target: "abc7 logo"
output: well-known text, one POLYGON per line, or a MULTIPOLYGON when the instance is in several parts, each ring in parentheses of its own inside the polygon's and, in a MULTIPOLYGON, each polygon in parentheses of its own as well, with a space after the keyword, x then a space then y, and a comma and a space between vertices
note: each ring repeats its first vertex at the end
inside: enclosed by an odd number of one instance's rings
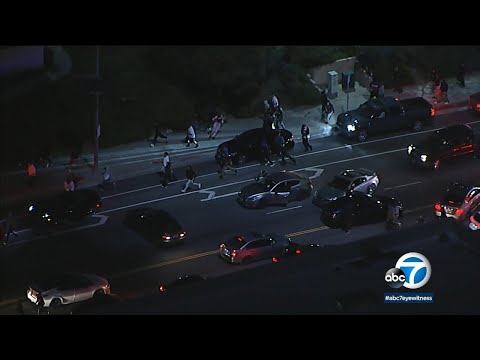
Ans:
POLYGON ((407 253, 400 257, 396 264, 396 267, 388 270, 385 275, 385 280, 391 288, 399 288, 403 286, 409 289, 417 289, 422 287, 429 281, 431 274, 431 266, 427 258, 421 254, 411 252, 413 253, 407 253))

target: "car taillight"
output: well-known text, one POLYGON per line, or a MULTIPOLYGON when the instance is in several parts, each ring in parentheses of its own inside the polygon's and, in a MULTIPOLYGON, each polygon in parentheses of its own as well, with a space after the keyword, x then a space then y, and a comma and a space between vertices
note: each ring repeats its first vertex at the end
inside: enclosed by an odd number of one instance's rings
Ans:
POLYGON ((272 258, 272 262, 277 263, 278 262, 278 258, 274 257, 272 258))
POLYGON ((171 237, 167 235, 162 235, 162 239, 170 240, 171 237))
POLYGON ((461 216, 464 212, 463 209, 458 209, 455 211, 455 215, 457 216, 461 216))
POLYGON ((295 252, 295 254, 300 254, 303 252, 299 249, 296 249, 295 252))
POLYGON ((475 108, 480 110, 480 104, 477 104, 476 106, 477 107, 475 108))
POLYGON ((436 111, 435 108, 431 108, 431 115, 432 117, 435 116, 436 111))
POLYGON ((441 205, 438 203, 434 205, 434 207, 436 211, 441 211, 442 209, 441 205))
POLYGON ((231 252, 231 257, 233 258, 237 256, 237 253, 234 251, 231 252))
POLYGON ((162 284, 159 288, 160 292, 165 292, 166 290, 166 289, 162 284))
POLYGON ((95 206, 97 209, 101 208, 101 203, 99 202, 97 202, 95 206))

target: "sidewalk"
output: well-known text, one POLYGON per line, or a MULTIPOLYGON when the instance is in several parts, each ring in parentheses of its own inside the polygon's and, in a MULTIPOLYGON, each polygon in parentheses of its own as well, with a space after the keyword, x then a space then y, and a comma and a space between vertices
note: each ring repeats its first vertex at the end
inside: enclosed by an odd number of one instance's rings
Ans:
MULTIPOLYGON (((168 132, 168 144, 162 138, 155 147, 151 147, 147 139, 106 149, 100 149, 99 162, 99 168, 109 165, 116 181, 145 174, 158 172, 158 164, 148 165, 148 160, 161 160, 166 150, 173 156, 186 153, 199 154, 203 153, 214 160, 211 152, 221 143, 230 139, 247 130, 262 126, 262 120, 258 116, 244 119, 228 118, 221 131, 215 140, 209 140, 207 132, 197 132, 197 139, 200 144, 199 148, 188 147, 182 142, 185 137, 185 132, 168 132)), ((29 188, 26 183, 26 169, 17 169, 0 173, 0 196, 2 200, 0 212, 0 219, 3 208, 8 208, 15 202, 29 200, 62 191, 68 157, 52 159, 55 165, 47 169, 39 165, 37 166, 38 182, 35 187, 29 188)), ((420 96, 431 102, 438 111, 453 108, 463 109, 468 104, 468 97, 472 94, 480 91, 480 73, 467 75, 465 88, 459 88, 454 78, 446 79, 449 85, 448 95, 450 102, 446 104, 434 104, 429 83, 405 86, 402 93, 395 92, 391 89, 385 89, 385 96, 394 96, 402 99, 420 96)), ((321 106, 291 109, 285 109, 284 120, 286 127, 294 134, 296 142, 301 144, 300 137, 300 129, 302 124, 309 126, 312 140, 331 135, 332 125, 320 122, 321 106)), ((337 115, 346 110, 353 110, 369 99, 370 91, 356 83, 355 90, 348 93, 343 92, 339 84, 338 96, 330 99, 337 115)), ((93 154, 87 152, 76 166, 75 173, 83 178, 79 188, 96 186, 101 181, 101 171, 96 173, 92 171, 93 154)), ((302 149, 298 145, 295 150, 302 149)))

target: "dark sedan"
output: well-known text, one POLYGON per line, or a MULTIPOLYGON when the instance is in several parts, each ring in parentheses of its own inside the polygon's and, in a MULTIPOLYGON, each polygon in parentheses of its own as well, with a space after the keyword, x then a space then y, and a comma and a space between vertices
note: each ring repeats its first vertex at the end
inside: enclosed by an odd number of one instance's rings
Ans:
POLYGON ((183 243, 187 235, 180 223, 171 215, 165 211, 159 209, 147 208, 139 208, 128 211, 124 221, 127 226, 149 241, 163 245, 173 245, 183 243))
POLYGON ((48 199, 32 204, 29 208, 29 214, 32 224, 36 229, 47 226, 48 227, 79 221, 101 209, 102 203, 99 194, 92 190, 86 189, 82 189, 71 192, 66 192, 48 199))
MULTIPOLYGON (((265 130, 262 128, 255 128, 247 131, 230 140, 223 143, 218 146, 215 158, 218 164, 220 164, 222 150, 225 146, 234 164, 239 164, 255 160, 263 160, 262 150, 260 145, 262 139, 265 135, 265 130)), ((281 134, 284 139, 286 149, 291 150, 294 146, 294 138, 292 133, 285 129, 280 129, 281 134)), ((271 150, 273 148, 274 132, 267 132, 268 134, 266 138, 271 150)))
POLYGON ((252 184, 250 184, 241 189, 236 200, 239 204, 247 208, 263 208, 270 205, 282 205, 286 206, 290 201, 300 201, 306 199, 311 195, 313 188, 312 181, 293 172, 283 171, 269 174, 261 180, 252 184))
POLYGON ((204 276, 196 274, 191 274, 193 275, 186 275, 178 277, 177 279, 172 282, 168 284, 164 284, 159 286, 159 292, 164 293, 174 288, 187 285, 189 284, 196 283, 206 280, 207 278, 204 276))
POLYGON ((436 131, 425 140, 417 144, 410 144, 407 149, 407 153, 409 158, 410 164, 415 167, 432 169, 435 170, 439 168, 440 164, 448 160, 453 160, 470 155, 474 155, 478 153, 478 144, 473 130, 468 124, 457 124, 436 131))
POLYGON ((382 222, 386 222, 387 218, 387 213, 389 204, 398 204, 400 207, 400 216, 402 216, 403 206, 397 199, 391 197, 380 195, 372 195, 354 191, 351 196, 347 196, 341 197, 329 203, 322 208, 320 219, 327 226, 331 228, 341 228, 343 225, 347 216, 346 211, 352 211, 351 217, 352 225, 357 226, 382 222))

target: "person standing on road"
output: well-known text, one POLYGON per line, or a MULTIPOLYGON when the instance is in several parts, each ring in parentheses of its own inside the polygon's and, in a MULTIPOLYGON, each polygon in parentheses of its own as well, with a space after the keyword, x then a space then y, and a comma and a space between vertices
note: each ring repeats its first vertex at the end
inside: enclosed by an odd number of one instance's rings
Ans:
POLYGON ((196 183, 194 182, 197 175, 196 174, 191 165, 188 165, 186 169, 186 177, 187 181, 185 187, 180 191, 183 193, 184 193, 189 189, 191 185, 194 185, 198 187, 198 189, 201 189, 201 185, 200 183, 196 183))
POLYGON ((36 180, 36 168, 32 161, 30 161, 27 165, 28 182, 27 182, 30 187, 32 187, 34 184, 36 180))
POLYGON ((440 82, 441 100, 442 102, 443 100, 446 104, 449 102, 448 95, 448 84, 443 78, 440 82))
POLYGON ((274 94, 272 94, 271 99, 271 106, 272 106, 274 110, 278 111, 280 107, 279 105, 279 101, 276 95, 274 94))
POLYGON ((294 157, 290 154, 286 148, 284 139, 280 132, 281 131, 277 131, 274 139, 274 143, 276 148, 276 150, 279 154, 281 156, 282 160, 281 160, 283 165, 286 165, 286 158, 290 159, 296 165, 296 161, 294 157))
POLYGON ((215 138, 220 130, 224 122, 224 118, 222 114, 219 111, 212 119, 212 130, 209 136, 209 139, 215 139, 215 138))
POLYGON ((387 212, 386 229, 389 230, 398 229, 401 227, 401 223, 399 222, 400 214, 400 207, 398 204, 390 203, 388 205, 387 212))
POLYGON ((269 165, 272 167, 275 165, 271 158, 271 151, 267 141, 266 136, 263 136, 260 144, 261 150, 263 156, 263 160, 265 163, 265 165, 269 165))
POLYGON ((342 228, 347 234, 351 231, 353 224, 353 214, 354 208, 355 208, 353 195, 351 191, 350 190, 346 193, 345 197, 346 199, 345 204, 343 209, 342 228))
POLYGON ((313 150, 313 148, 310 144, 309 142, 310 136, 310 132, 309 127, 305 124, 303 124, 301 128, 301 130, 302 142, 305 148, 305 151, 312 150, 313 150))
POLYGON ((191 143, 193 143, 195 144, 195 148, 198 148, 199 145, 196 139, 195 129, 194 129, 193 125, 190 125, 187 130, 187 143, 186 147, 189 147, 191 143))
POLYGON ((233 167, 231 156, 223 151, 222 152, 222 156, 220 162, 220 167, 221 167, 218 173, 219 174, 219 178, 222 179, 228 170, 236 175, 237 174, 237 170, 233 167))

